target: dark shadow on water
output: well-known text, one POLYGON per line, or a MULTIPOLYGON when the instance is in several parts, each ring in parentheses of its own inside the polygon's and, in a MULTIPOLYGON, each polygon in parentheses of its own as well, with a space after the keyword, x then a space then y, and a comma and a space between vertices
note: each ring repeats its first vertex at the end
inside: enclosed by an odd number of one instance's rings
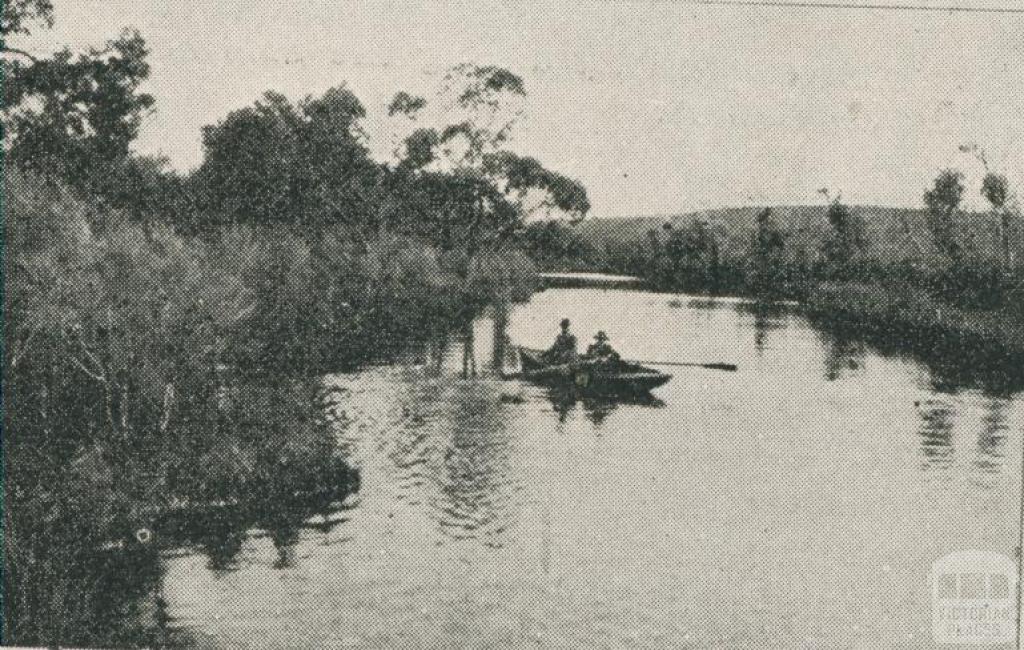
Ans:
MULTIPOLYGON (((347 475, 335 489, 317 494, 298 494, 286 499, 270 494, 256 495, 244 502, 200 504, 154 515, 147 523, 152 535, 147 543, 139 543, 131 533, 100 546, 78 543, 72 534, 62 536, 59 549, 37 557, 23 581, 9 575, 21 587, 14 603, 4 603, 14 612, 25 610, 34 612, 33 617, 10 616, 17 623, 16 638, 33 640, 33 644, 53 644, 95 647, 194 647, 192 632, 174 627, 161 593, 164 569, 160 554, 181 549, 194 549, 206 556, 208 569, 218 574, 238 570, 238 558, 247 540, 259 527, 266 530, 279 554, 274 568, 285 568, 295 565, 293 549, 307 518, 340 510, 342 501, 358 484, 356 476, 347 475)), ((9 642, 12 630, 5 629, 5 642, 9 642)))
POLYGON ((1005 463, 1005 446, 1009 429, 1009 420, 1012 404, 1009 400, 997 398, 989 398, 985 404, 985 413, 982 417, 982 425, 978 435, 974 465, 977 470, 986 473, 995 473, 1001 470, 1005 463))
POLYGON ((955 407, 950 403, 941 399, 930 399, 916 404, 921 420, 921 424, 918 432, 922 453, 928 466, 941 467, 949 467, 954 461, 953 430, 957 415, 955 407))
POLYGON ((862 341, 841 332, 819 331, 817 333, 824 349, 824 376, 826 380, 832 382, 856 375, 864 370, 867 353, 867 345, 862 341))
MULTIPOLYGON (((39 558, 36 570, 45 571, 50 575, 45 593, 33 594, 22 592, 15 598, 21 602, 30 599, 43 599, 45 603, 23 603, 49 614, 26 622, 32 628, 21 627, 14 634, 54 646, 77 646, 123 648, 161 647, 165 648, 192 647, 197 644, 188 631, 175 630, 161 591, 163 565, 155 548, 138 545, 112 549, 66 549, 57 557, 39 558), (65 562, 61 567, 47 567, 48 562, 65 562)), ((4 629, 4 645, 11 642, 12 630, 4 629)))
POLYGON ((283 495, 263 494, 241 503, 202 504, 175 512, 164 513, 154 521, 154 532, 162 547, 188 547, 197 549, 207 557, 207 568, 218 573, 226 573, 238 569, 238 557, 246 541, 257 528, 265 530, 279 553, 275 568, 286 568, 294 565, 292 550, 298 540, 300 530, 304 528, 317 530, 325 534, 333 527, 332 516, 341 511, 346 497, 358 488, 358 478, 350 475, 343 478, 335 488, 314 493, 283 495), (314 525, 305 523, 315 517, 326 523, 314 525))
POLYGON ((793 312, 793 307, 785 303, 754 301, 743 301, 729 304, 737 313, 752 317, 752 322, 754 333, 754 348, 759 356, 770 347, 768 343, 770 334, 783 329, 787 326, 789 317, 793 312))
POLYGON ((600 427, 611 413, 622 405, 655 408, 664 407, 666 403, 649 393, 615 395, 611 394, 589 394, 566 388, 548 388, 545 393, 558 417, 559 422, 566 422, 577 406, 581 407, 585 417, 593 423, 596 427, 600 427))
POLYGON ((894 334, 887 335, 841 319, 812 318, 811 323, 821 334, 832 339, 862 345, 884 357, 907 359, 922 365, 928 372, 926 388, 940 394, 955 395, 966 390, 978 390, 988 396, 1010 398, 1024 390, 1024 366, 997 351, 928 338, 908 338, 894 334))

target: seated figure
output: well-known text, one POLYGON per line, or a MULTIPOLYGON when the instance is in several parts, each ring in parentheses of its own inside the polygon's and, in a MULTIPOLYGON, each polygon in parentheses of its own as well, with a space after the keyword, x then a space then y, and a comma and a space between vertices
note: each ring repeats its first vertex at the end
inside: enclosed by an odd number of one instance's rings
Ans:
POLYGON ((595 342, 588 346, 586 356, 591 359, 602 362, 616 362, 620 360, 620 356, 610 344, 608 335, 603 331, 599 331, 595 336, 595 342))
POLYGON ((575 336, 569 331, 570 323, 569 319, 563 319, 560 324, 561 330, 552 346, 543 354, 545 361, 552 363, 569 363, 574 361, 577 356, 577 341, 575 336))

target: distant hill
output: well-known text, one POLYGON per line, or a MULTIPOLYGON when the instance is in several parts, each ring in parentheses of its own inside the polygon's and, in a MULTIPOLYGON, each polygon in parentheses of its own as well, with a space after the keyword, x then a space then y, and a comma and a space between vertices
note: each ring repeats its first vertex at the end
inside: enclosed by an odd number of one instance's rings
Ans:
MULTIPOLYGON (((643 245, 652 229, 660 231, 668 224, 676 229, 703 219, 718 233, 726 254, 743 255, 748 250, 756 225, 756 218, 763 207, 740 207, 708 210, 673 215, 601 218, 587 220, 575 226, 586 241, 600 250, 643 245)), ((863 205, 850 207, 853 214, 863 219, 869 244, 869 252, 872 256, 890 261, 910 259, 930 261, 936 254, 926 223, 926 210, 863 205)), ((805 206, 772 206, 773 217, 785 233, 791 248, 809 253, 819 250, 829 231, 825 205, 805 206)), ((994 254, 999 250, 999 219, 990 212, 964 213, 963 218, 967 234, 980 246, 994 254)))

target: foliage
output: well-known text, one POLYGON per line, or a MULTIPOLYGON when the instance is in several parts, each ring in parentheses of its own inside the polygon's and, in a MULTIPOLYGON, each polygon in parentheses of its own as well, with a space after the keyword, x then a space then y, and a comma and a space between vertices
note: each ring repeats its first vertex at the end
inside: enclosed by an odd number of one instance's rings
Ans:
POLYGON ((823 246, 823 252, 826 262, 833 268, 830 270, 842 272, 853 262, 861 259, 866 248, 866 237, 863 221, 852 213, 849 207, 837 197, 828 206, 827 217, 831 231, 823 246))
POLYGON ((48 58, 25 64, 20 61, 4 61, 5 76, 3 120, 9 161, 20 167, 37 171, 56 172, 78 189, 88 189, 89 180, 103 177, 95 169, 113 167, 128 156, 130 144, 137 134, 143 117, 153 106, 154 97, 139 90, 149 73, 146 44, 138 33, 126 30, 119 38, 109 41, 104 48, 77 54, 65 49, 48 58))
POLYGON ((435 100, 431 101, 399 92, 389 105, 389 114, 415 118, 433 126, 416 126, 403 137, 394 169, 413 197, 414 211, 429 222, 440 221, 441 245, 445 250, 457 247, 468 251, 471 258, 477 251, 501 248, 534 215, 565 216, 572 220, 583 219, 590 207, 586 191, 580 183, 546 168, 536 159, 516 154, 506 148, 522 113, 522 101, 526 94, 525 84, 519 76, 500 67, 463 64, 449 70, 435 100), (457 214, 457 220, 475 226, 454 231, 444 224, 457 214), (439 210, 424 209, 423 195, 433 195, 439 210))
POLYGON ((0 32, 5 38, 11 35, 27 35, 31 33, 29 26, 33 23, 40 23, 47 27, 53 26, 53 7, 52 0, 5 0, 0 16, 0 32))
POLYGON ((401 114, 412 117, 420 110, 426 106, 426 99, 422 97, 412 95, 403 91, 399 91, 388 105, 388 112, 389 116, 393 116, 397 114, 401 114))
POLYGON ((524 252, 546 269, 555 270, 578 268, 588 263, 596 254, 578 230, 557 221, 548 220, 532 222, 526 226, 518 238, 520 244, 524 252))
MULTIPOLYGON (((101 49, 4 62, 5 199, 8 253, 5 257, 5 448, 6 456, 4 600, 5 641, 26 644, 123 644, 123 639, 99 632, 92 613, 104 598, 83 581, 100 545, 124 540, 170 504, 279 499, 331 486, 343 468, 317 402, 317 374, 389 358, 421 339, 467 324, 488 302, 522 300, 535 288, 534 265, 512 246, 533 210, 583 216, 590 206, 580 184, 502 148, 520 111, 505 100, 524 98, 523 79, 498 67, 460 65, 445 78, 445 87, 462 118, 411 137, 407 157, 390 167, 371 160, 360 124, 366 109, 344 85, 294 103, 275 92, 203 129, 203 164, 187 177, 169 170, 165 160, 135 154, 131 147, 154 98, 141 90, 149 73, 146 44, 136 32, 126 32, 101 49)), ((3 7, 3 35, 28 34, 31 26, 53 21, 48 0, 12 0, 3 7)), ((399 94, 388 113, 411 119, 430 107, 425 99, 399 94)))
POLYGON ((1002 209, 1006 204, 1010 194, 1008 180, 1005 175, 989 172, 984 176, 981 188, 981 193, 992 206, 994 209, 1002 209))
POLYGON ((379 181, 380 169, 370 158, 357 124, 366 115, 363 106, 347 88, 341 86, 328 90, 322 97, 308 97, 296 105, 280 94, 268 92, 252 106, 232 112, 221 123, 203 128, 204 160, 193 179, 202 226, 230 224, 288 224, 309 227, 332 223, 365 223, 374 217, 375 187, 379 181))
POLYGON ((953 260, 957 260, 962 254, 962 247, 956 231, 957 227, 956 215, 963 196, 964 189, 962 172, 951 169, 941 170, 934 182, 933 187, 924 193, 924 202, 928 209, 930 229, 936 245, 940 251, 953 260))
POLYGON ((753 236, 751 280, 751 286, 759 295, 772 295, 782 291, 786 277, 786 272, 784 253, 786 237, 773 217, 771 208, 766 208, 758 214, 756 230, 753 236))

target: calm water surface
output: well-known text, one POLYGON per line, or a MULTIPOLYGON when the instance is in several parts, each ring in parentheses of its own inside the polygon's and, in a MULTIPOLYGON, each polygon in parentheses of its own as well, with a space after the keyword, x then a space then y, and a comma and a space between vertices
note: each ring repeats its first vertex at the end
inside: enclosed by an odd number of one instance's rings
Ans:
POLYGON ((577 402, 552 397, 542 388, 492 377, 492 321, 478 321, 475 344, 481 379, 462 382, 460 345, 437 359, 328 377, 338 440, 362 472, 362 490, 339 511, 301 531, 286 555, 261 530, 250 531, 230 566, 213 565, 207 555, 185 549, 165 553, 162 594, 171 627, 210 647, 525 647, 862 648, 931 646, 930 564, 948 552, 975 548, 1012 555, 1016 542, 1024 400, 1020 393, 959 386, 909 359, 880 355, 864 345, 820 332, 799 316, 783 311, 761 311, 739 301, 696 299, 635 291, 548 290, 512 310, 507 332, 512 344, 547 346, 562 316, 570 317, 581 343, 603 328, 626 358, 735 362, 738 374, 674 368, 675 378, 650 400, 577 402))

